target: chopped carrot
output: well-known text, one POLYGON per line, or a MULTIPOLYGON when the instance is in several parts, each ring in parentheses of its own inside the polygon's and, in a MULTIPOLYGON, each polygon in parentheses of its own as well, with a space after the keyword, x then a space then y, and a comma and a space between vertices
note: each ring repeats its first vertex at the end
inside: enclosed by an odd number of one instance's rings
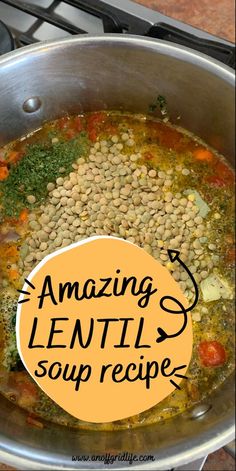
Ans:
POLYGON ((12 151, 8 154, 7 158, 7 162, 10 163, 15 163, 20 159, 22 154, 20 152, 16 151, 12 151))
POLYGON ((1 166, 0 169, 0 181, 3 180, 4 180, 8 177, 9 171, 7 167, 8 166, 1 166))
POLYGON ((5 256, 9 258, 14 258, 18 256, 18 254, 17 247, 15 245, 11 245, 11 246, 6 248, 5 252, 5 256))
POLYGON ((45 427, 44 426, 43 423, 33 417, 34 416, 29 415, 26 419, 26 422, 30 425, 32 425, 36 427, 41 429, 45 427))
POLYGON ((28 218, 28 212, 29 214, 28 208, 27 210, 26 208, 22 210, 19 216, 19 221, 23 223, 27 222, 28 218))
POLYGON ((9 271, 9 279, 12 281, 17 280, 19 276, 19 274, 17 270, 11 269, 9 271))
POLYGON ((209 162, 213 160, 213 153, 210 151, 204 148, 198 148, 192 152, 194 156, 197 160, 209 162))

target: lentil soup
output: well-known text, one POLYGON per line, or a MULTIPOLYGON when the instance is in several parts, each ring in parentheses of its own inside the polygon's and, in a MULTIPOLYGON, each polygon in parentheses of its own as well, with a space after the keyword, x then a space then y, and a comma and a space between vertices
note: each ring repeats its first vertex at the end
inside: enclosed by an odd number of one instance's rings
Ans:
POLYGON ((78 116, 65 117, 46 124, 39 130, 0 149, 0 337, 1 341, 0 392, 12 401, 29 411, 28 423, 43 428, 42 418, 68 426, 104 430, 119 429, 162 421, 182 412, 202 399, 221 384, 233 370, 233 347, 234 302, 233 298, 234 236, 234 174, 224 158, 193 136, 168 124, 144 116, 119 113, 96 112, 78 116), (17 289, 22 288, 24 279, 44 256, 69 244, 94 235, 110 235, 126 239, 140 246, 167 267, 190 301, 195 296, 192 282, 178 261, 170 263, 166 249, 178 249, 184 262, 193 274, 199 287, 200 301, 192 313, 194 340, 193 354, 188 373, 189 381, 183 380, 181 390, 176 390, 163 401, 151 409, 133 417, 107 424, 89 424, 71 417, 42 392, 24 369, 16 349, 15 320, 18 296, 17 289))

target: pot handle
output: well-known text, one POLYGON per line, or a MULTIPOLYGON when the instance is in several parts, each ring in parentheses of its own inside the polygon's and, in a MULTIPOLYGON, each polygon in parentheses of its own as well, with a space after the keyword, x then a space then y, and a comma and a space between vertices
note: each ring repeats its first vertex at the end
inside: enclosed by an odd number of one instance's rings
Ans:
POLYGON ((171 25, 164 23, 156 23, 151 27, 146 35, 153 38, 160 39, 179 44, 193 49, 210 56, 222 62, 235 70, 235 47, 233 46, 216 41, 198 37, 188 32, 179 29, 171 25))

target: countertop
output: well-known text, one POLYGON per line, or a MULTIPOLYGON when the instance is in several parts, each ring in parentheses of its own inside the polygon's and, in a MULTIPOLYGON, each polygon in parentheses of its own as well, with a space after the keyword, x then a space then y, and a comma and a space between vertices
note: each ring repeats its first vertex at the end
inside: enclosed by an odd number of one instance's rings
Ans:
MULTIPOLYGON (((209 32, 210 33, 233 42, 235 41, 235 7, 234 0, 136 0, 136 2, 160 12, 166 15, 182 21, 209 32)), ((203 469, 205 471, 235 471, 235 460, 227 453, 222 449, 209 456, 203 469)), ((0 470, 12 470, 14 469, 0 463, 0 470)))
POLYGON ((182 21, 196 27, 204 30, 210 33, 233 42, 235 41, 235 4, 234 0, 136 0, 136 2, 166 15, 182 21))

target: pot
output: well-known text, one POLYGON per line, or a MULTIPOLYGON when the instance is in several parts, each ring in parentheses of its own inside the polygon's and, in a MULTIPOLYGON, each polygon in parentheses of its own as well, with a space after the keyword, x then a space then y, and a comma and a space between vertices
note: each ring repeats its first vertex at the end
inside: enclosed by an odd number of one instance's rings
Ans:
MULTIPOLYGON (((200 137, 232 162, 234 153, 234 71, 215 60, 186 48, 162 41, 122 35, 107 35, 99 37, 82 36, 53 42, 47 42, 27 47, 6 55, 0 61, 0 107, 1 113, 0 146, 37 128, 46 120, 54 119, 66 113, 70 114, 105 109, 123 110, 146 113, 159 94, 165 96, 172 123, 182 126, 200 137)), ((49 423, 43 430, 26 426, 26 413, 1 397, 0 419, 1 439, 1 460, 20 469, 105 469, 127 469, 127 463, 119 461, 106 465, 101 461, 72 461, 72 455, 89 456, 110 453, 114 455, 125 452, 141 455, 154 455, 155 461, 132 462, 133 469, 169 469, 197 459, 219 448, 232 440, 234 432, 233 394, 233 378, 229 377, 227 381, 201 404, 192 410, 163 423, 125 431, 109 432, 73 430, 49 423)))

